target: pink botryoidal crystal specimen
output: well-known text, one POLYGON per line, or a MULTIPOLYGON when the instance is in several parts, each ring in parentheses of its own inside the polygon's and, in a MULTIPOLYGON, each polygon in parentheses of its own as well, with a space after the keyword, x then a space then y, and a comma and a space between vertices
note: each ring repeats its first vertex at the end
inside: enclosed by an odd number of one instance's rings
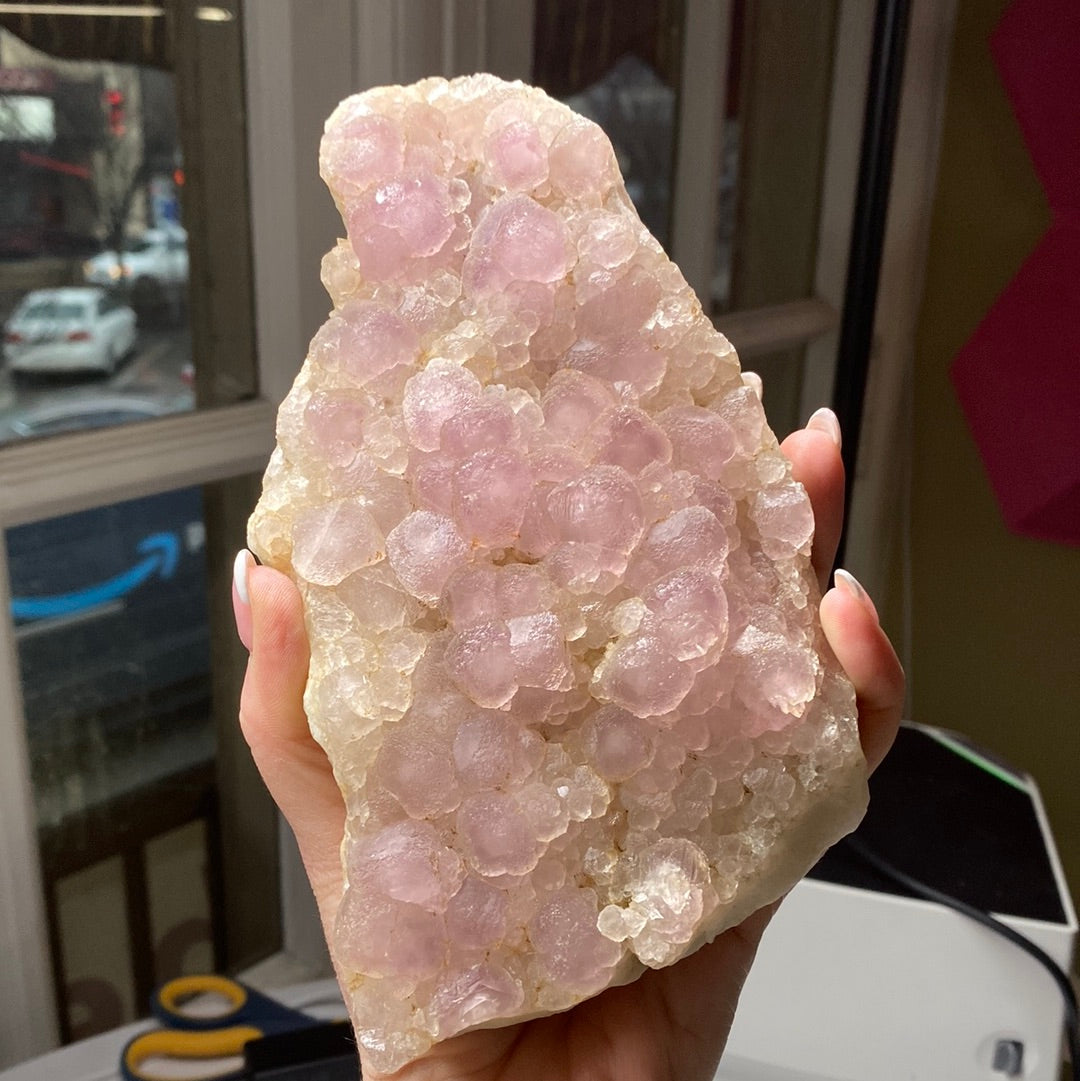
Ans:
POLYGON ((371 91, 344 101, 328 122, 320 161, 349 233, 325 258, 322 277, 335 305, 279 415, 278 442, 249 531, 255 553, 293 577, 303 594, 313 657, 306 701, 312 731, 330 756, 349 811, 342 853, 346 884, 331 945, 367 1063, 390 1071, 458 1032, 565 1009, 650 967, 668 966, 788 889, 832 841, 856 825, 865 804, 865 780, 852 691, 822 639, 809 560, 813 517, 731 349, 633 210, 602 131, 535 89, 478 76, 371 91))

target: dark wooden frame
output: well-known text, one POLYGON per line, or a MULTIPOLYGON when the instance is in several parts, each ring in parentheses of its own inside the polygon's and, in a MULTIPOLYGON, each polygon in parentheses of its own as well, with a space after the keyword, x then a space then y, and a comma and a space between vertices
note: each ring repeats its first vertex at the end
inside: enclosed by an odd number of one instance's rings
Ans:
MULTIPOLYGON (((209 760, 113 798, 39 832, 46 912, 61 1039, 67 1043, 73 1038, 66 994, 67 979, 64 971, 58 896, 61 883, 68 877, 118 855, 123 865, 125 908, 136 1001, 145 1008, 156 985, 170 974, 155 972, 145 849, 151 840, 198 820, 205 823, 211 913, 223 912, 219 803, 215 765, 209 760)), ((226 951, 224 920, 212 919, 212 947, 215 967, 222 967, 226 951)))

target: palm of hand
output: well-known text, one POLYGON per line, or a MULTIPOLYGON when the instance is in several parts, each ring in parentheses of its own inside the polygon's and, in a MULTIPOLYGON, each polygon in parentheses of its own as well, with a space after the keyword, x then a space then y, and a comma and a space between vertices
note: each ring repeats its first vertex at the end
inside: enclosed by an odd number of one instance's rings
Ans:
MULTIPOLYGON (((632 984, 609 990, 567 1012, 503 1028, 479 1030, 448 1040, 393 1075, 398 1081, 532 1081, 543 1077, 572 1081, 657 1081, 712 1078, 730 1028, 738 996, 775 904, 763 909, 675 966, 648 972, 632 984)), ((286 577, 261 566, 248 571, 249 608, 233 596, 240 636, 252 651, 241 704, 241 725, 266 784, 295 832, 327 933, 331 928, 343 888, 339 851, 344 827, 344 807, 326 757, 310 736, 301 704, 308 659, 299 595, 286 577)), ((895 734, 903 701, 903 674, 869 599, 835 588, 822 600, 821 615, 827 638, 856 688, 862 741, 871 769, 882 759, 895 734)), ((843 473, 837 446, 819 429, 809 427, 791 435, 782 446, 813 502, 817 525, 813 562, 824 586, 840 532, 843 502, 843 473)), ((374 1081, 381 1076, 365 1068, 364 1076, 374 1081)))
POLYGON ((763 931, 776 906, 769 906, 675 966, 648 972, 634 983, 611 989, 565 1013, 499 1029, 475 1031, 435 1046, 428 1055, 393 1076, 404 1081, 443 1081, 467 1077, 473 1081, 533 1081, 538 1078, 576 1079, 580 1081, 654 1081, 658 1079, 711 1079, 734 1016, 738 996, 763 931))

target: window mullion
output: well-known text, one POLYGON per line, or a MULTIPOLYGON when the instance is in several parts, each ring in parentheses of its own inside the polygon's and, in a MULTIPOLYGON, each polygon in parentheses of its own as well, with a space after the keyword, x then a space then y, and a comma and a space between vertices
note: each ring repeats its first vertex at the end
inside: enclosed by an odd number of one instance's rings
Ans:
MULTIPOLYGON (((868 64, 873 31, 874 7, 859 0, 841 0, 837 14, 834 60, 828 129, 822 180, 815 273, 815 293, 839 312, 843 304, 868 73, 868 64)), ((806 351, 799 415, 804 418, 832 399, 839 334, 838 327, 821 336, 806 351)))
POLYGON ((255 401, 235 406, 168 417, 138 424, 55 437, 0 449, 0 525, 6 527, 86 509, 90 507, 262 470, 274 446, 274 410, 267 402, 255 401))
POLYGON ((736 349, 744 369, 752 358, 812 342, 833 331, 840 321, 837 308, 819 296, 756 308, 725 313, 714 318, 714 324, 731 342, 736 349))
POLYGON ((59 1037, 39 853, 28 747, 13 623, 6 613, 10 611, 10 592, 6 546, 0 534, 0 649, 0 823, 0 956, 0 1003, 0 1069, 55 1048, 59 1037))
POLYGON ((245 52, 250 208, 252 227, 255 324, 260 390, 263 397, 275 405, 285 397, 305 349, 300 317, 299 230, 298 184, 295 167, 296 151, 293 71, 305 47, 304 39, 294 40, 292 29, 294 14, 292 4, 250 4, 245 13, 245 52), (265 167, 268 162, 278 163, 272 168, 265 167))
POLYGON ((681 82, 678 104, 678 130, 672 206, 671 255, 707 312, 712 308, 712 283, 716 268, 716 216, 721 152, 723 147, 727 76, 730 52, 731 0, 686 0, 681 82))
POLYGON ((455 44, 459 73, 465 74, 473 70, 487 71, 506 79, 520 79, 529 82, 532 78, 534 43, 535 0, 482 0, 479 18, 483 39, 483 49, 480 60, 474 69, 465 65, 464 51, 466 46, 455 44))

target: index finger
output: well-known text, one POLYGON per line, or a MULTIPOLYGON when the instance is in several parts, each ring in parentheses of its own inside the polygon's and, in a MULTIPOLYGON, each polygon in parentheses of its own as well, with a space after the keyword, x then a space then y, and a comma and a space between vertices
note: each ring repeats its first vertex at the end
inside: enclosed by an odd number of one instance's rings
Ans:
POLYGON ((843 523, 845 475, 839 446, 825 430, 815 427, 807 427, 790 434, 781 445, 781 449, 791 463, 794 478, 804 486, 810 499, 815 519, 815 530, 811 561, 823 593, 826 588, 841 534, 843 523))

